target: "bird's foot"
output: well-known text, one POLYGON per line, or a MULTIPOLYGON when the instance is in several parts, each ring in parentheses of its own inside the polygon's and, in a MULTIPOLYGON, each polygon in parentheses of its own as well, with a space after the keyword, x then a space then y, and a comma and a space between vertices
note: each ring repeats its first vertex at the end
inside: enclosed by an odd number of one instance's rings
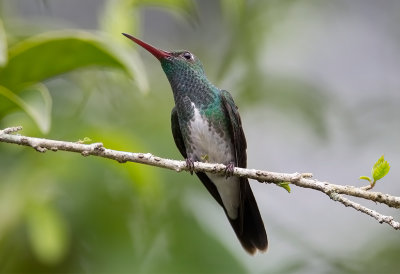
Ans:
POLYGON ((188 158, 185 159, 187 167, 191 175, 193 175, 194 167, 194 161, 188 158))
POLYGON ((233 175, 234 170, 235 166, 234 162, 230 162, 226 165, 225 172, 225 177, 226 179, 233 175))

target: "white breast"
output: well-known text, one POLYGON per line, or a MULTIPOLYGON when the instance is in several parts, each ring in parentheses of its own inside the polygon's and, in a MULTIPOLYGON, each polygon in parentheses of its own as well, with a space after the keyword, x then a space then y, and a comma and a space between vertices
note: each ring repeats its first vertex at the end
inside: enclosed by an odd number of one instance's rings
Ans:
MULTIPOLYGON (((221 163, 226 164, 234 160, 234 157, 232 153, 232 149, 209 123, 201 116, 200 112, 192 102, 194 110, 194 116, 191 121, 190 126, 190 137, 193 148, 193 156, 201 161, 206 161, 212 163, 221 163)), ((235 220, 237 217, 240 197, 239 192, 239 179, 236 177, 231 177, 227 179, 223 176, 206 173, 214 184, 215 184, 230 218, 235 220)))

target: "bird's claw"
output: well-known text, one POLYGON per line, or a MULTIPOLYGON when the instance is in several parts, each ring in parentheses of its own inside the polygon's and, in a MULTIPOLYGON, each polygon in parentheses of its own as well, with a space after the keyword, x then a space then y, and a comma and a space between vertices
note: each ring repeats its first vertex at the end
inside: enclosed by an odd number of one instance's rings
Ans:
POLYGON ((193 175, 194 167, 194 161, 188 158, 185 159, 187 167, 191 175, 193 175))
POLYGON ((232 162, 231 162, 227 164, 225 170, 225 177, 226 179, 233 175, 235 166, 236 165, 232 162))

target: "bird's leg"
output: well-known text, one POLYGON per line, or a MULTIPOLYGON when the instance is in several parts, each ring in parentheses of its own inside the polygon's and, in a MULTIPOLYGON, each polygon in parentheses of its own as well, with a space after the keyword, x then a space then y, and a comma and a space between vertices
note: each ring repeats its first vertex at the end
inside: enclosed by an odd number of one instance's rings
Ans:
POLYGON ((187 167, 191 175, 193 175, 194 167, 194 161, 192 159, 188 158, 185 159, 187 167))
POLYGON ((234 170, 235 166, 235 163, 231 161, 232 162, 230 162, 226 165, 225 172, 225 178, 228 178, 233 175, 234 170))

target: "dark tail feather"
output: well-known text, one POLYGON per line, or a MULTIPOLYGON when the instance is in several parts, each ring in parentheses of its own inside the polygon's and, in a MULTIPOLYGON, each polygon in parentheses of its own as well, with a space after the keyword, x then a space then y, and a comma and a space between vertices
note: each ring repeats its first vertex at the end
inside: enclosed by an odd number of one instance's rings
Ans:
POLYGON ((248 253, 253 254, 258 250, 265 252, 268 247, 268 242, 264 224, 260 215, 258 207, 248 181, 246 178, 241 178, 240 184, 241 202, 239 211, 239 215, 237 219, 230 219, 224 207, 220 196, 215 186, 206 174, 198 171, 196 174, 214 198, 224 209, 225 213, 229 220, 237 236, 243 247, 248 253))
POLYGON ((236 219, 232 219, 228 218, 237 236, 243 247, 248 253, 253 254, 258 250, 262 252, 266 251, 268 247, 268 243, 267 236, 262 218, 261 218, 259 210, 255 199, 247 179, 241 178, 241 194, 243 195, 241 198, 241 207, 239 210, 239 217, 236 219))

